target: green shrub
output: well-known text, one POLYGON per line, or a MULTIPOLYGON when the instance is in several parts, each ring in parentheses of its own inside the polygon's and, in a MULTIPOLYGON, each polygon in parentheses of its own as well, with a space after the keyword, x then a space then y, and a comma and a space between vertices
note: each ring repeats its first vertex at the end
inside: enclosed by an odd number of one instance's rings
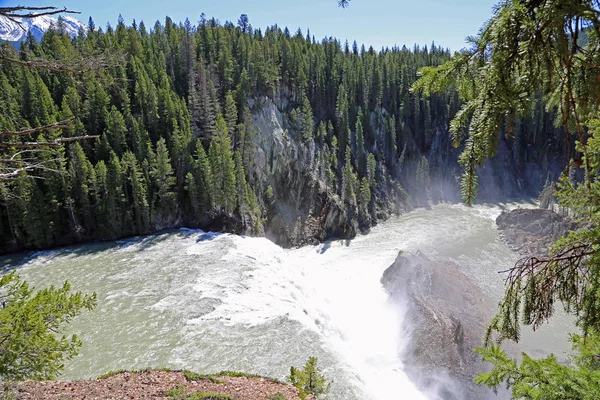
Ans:
POLYGON ((317 398, 327 398, 325 396, 329 393, 330 389, 331 381, 328 381, 321 373, 320 369, 317 365, 318 358, 310 356, 302 371, 292 366, 290 369, 290 374, 288 377, 288 381, 299 390, 300 398, 303 399, 309 395, 313 395, 317 398))
POLYGON ((173 370, 169 368, 142 368, 144 369, 134 370, 128 370, 122 369, 108 372, 97 377, 99 378, 96 379, 103 379, 107 378, 123 373, 131 373, 133 374, 154 371, 158 371, 173 372, 173 370))
POLYGON ((217 384, 224 383, 224 381, 218 379, 215 375, 203 374, 199 374, 188 370, 184 370, 183 372, 185 377, 190 381, 208 380, 209 381, 217 384))
POLYGON ((96 294, 86 295, 80 292, 72 292, 70 284, 66 282, 60 287, 53 286, 37 291, 13 272, 0 277, 0 359, 0 381, 41 380, 52 379, 60 373, 66 361, 76 356, 82 343, 76 335, 67 335, 68 324, 78 315, 85 310, 91 310, 97 305, 96 294))
POLYGON ((236 398, 228 395, 210 392, 205 392, 187 393, 184 387, 181 386, 177 388, 170 390, 165 393, 170 400, 236 400, 236 398))
POLYGON ((236 377, 257 378, 261 378, 262 376, 255 374, 251 374, 242 372, 234 371, 222 371, 217 374, 214 375, 221 376, 236 377))
POLYGON ((267 400, 287 400, 285 396, 281 393, 280 392, 270 395, 267 396, 267 400))

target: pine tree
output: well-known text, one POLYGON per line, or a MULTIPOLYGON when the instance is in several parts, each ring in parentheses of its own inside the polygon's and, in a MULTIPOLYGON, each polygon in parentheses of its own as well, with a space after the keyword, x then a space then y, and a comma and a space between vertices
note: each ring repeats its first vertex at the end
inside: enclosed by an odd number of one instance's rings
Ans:
MULTIPOLYGON (((233 138, 235 134, 235 130, 237 126, 238 114, 237 108, 231 92, 228 92, 225 97, 225 103, 224 114, 225 120, 230 137, 233 138)), ((233 144, 237 147, 239 146, 238 142, 233 144)))
POLYGON ((227 131, 227 127, 225 121, 220 114, 217 120, 217 132, 210 145, 209 154, 211 168, 213 173, 214 203, 217 209, 221 209, 228 214, 233 211, 237 203, 236 192, 236 185, 235 164, 232 157, 231 144, 227 131))
POLYGON ((363 176, 366 174, 366 160, 364 142, 363 130, 360 115, 361 117, 362 112, 359 112, 359 118, 357 118, 355 131, 357 155, 356 154, 358 169, 358 173, 363 176))
POLYGON ((377 179, 376 176, 376 169, 377 167, 376 160, 373 154, 369 152, 367 159, 367 176, 371 190, 374 191, 376 188, 377 179))
POLYGON ((129 195, 127 199, 132 206, 132 209, 128 209, 126 213, 126 224, 125 228, 132 234, 140 234, 147 233, 150 228, 150 209, 147 196, 147 183, 142 174, 137 160, 133 154, 128 151, 123 155, 122 164, 124 169, 125 181, 125 190, 129 195))
POLYGON ((348 144, 349 146, 349 124, 348 105, 347 94, 345 86, 341 84, 338 91, 338 96, 336 106, 336 131, 339 148, 339 157, 342 161, 346 161, 344 152, 348 144))
POLYGON ((67 335, 66 324, 83 311, 93 309, 97 304, 96 295, 85 295, 80 292, 73 293, 68 282, 58 288, 53 286, 36 292, 34 289, 13 272, 5 275, 0 280, 0 293, 4 294, 0 311, 0 318, 3 322, 3 328, 0 332, 0 378, 3 382, 18 381, 30 379, 42 380, 55 378, 63 368, 64 362, 76 356, 82 344, 77 335, 67 335))
POLYGON ((248 210, 248 202, 246 196, 247 186, 245 174, 244 167, 241 154, 239 150, 235 152, 236 187, 237 209, 244 218, 248 210))
POLYGON ((192 83, 193 85, 190 89, 190 112, 192 119, 192 124, 194 136, 201 138, 206 146, 216 133, 216 112, 214 102, 211 98, 211 89, 207 81, 206 74, 203 62, 201 58, 198 64, 198 69, 194 75, 195 79, 192 83))
POLYGON ((123 236, 123 221, 124 211, 123 209, 125 200, 123 191, 124 175, 120 160, 114 151, 111 151, 109 161, 107 166, 106 193, 106 208, 108 216, 109 230, 110 238, 113 239, 123 236))
POLYGON ((199 199, 201 208, 199 208, 205 212, 212 210, 214 205, 213 200, 215 197, 215 192, 214 181, 211 164, 202 144, 201 140, 197 141, 195 156, 196 154, 196 159, 194 169, 194 178, 197 185, 199 199))
POLYGON ((363 177, 361 181, 359 196, 360 209, 363 216, 369 216, 369 206, 371 199, 371 193, 369 185, 367 178, 363 177))
POLYGON ((417 166, 416 175, 416 183, 418 192, 418 196, 419 200, 422 204, 426 204, 430 199, 431 194, 430 191, 430 178, 429 163, 426 157, 423 155, 417 166))
POLYGON ((346 203, 350 205, 351 207, 356 206, 357 199, 356 198, 357 184, 357 180, 351 160, 351 154, 350 147, 346 145, 345 164, 342 170, 342 200, 346 203))
POLYGON ((168 151, 165 140, 162 138, 157 142, 156 149, 156 154, 154 161, 151 165, 150 175, 153 180, 155 191, 155 199, 153 199, 151 208, 153 221, 162 220, 169 218, 173 218, 177 216, 177 206, 175 196, 173 189, 176 182, 168 151))
POLYGON ((114 151, 118 156, 122 156, 127 146, 126 138, 127 132, 127 128, 122 114, 113 106, 106 117, 106 128, 103 135, 107 142, 108 148, 114 151))

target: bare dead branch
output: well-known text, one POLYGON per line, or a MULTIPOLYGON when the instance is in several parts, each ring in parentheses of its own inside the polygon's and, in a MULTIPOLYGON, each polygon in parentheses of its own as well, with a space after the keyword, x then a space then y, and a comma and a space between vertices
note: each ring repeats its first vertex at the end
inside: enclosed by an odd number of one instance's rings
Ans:
POLYGON ((0 142, 0 147, 28 148, 49 147, 58 147, 65 143, 74 141, 79 140, 92 139, 99 138, 99 135, 85 135, 83 136, 77 136, 73 137, 59 138, 49 142, 19 142, 15 143, 9 142, 0 142))
MULTIPOLYGON (((52 158, 53 159, 43 160, 35 162, 24 161, 17 167, 8 166, 0 164, 0 181, 5 180, 9 180, 18 178, 21 172, 26 172, 35 170, 38 171, 45 171, 55 173, 62 173, 64 172, 48 166, 48 164, 54 164, 58 159, 52 158)), ((39 179, 46 179, 38 176, 27 176, 29 177, 39 179)))
POLYGON ((18 24, 20 28, 24 30, 23 24, 21 20, 23 18, 27 19, 39 17, 43 16, 47 16, 65 13, 72 14, 80 14, 80 12, 69 10, 66 7, 60 8, 52 6, 39 7, 21 6, 15 6, 13 7, 0 7, 0 16, 4 16, 14 23, 18 24))
POLYGON ((64 120, 54 123, 38 127, 25 129, 18 131, 9 131, 5 128, 0 134, 0 138, 18 136, 31 134, 36 133, 42 131, 53 129, 61 129, 66 128, 74 124, 75 118, 64 120))
POLYGON ((60 144, 74 141, 90 139, 95 139, 100 137, 100 135, 85 135, 81 136, 77 136, 60 138, 55 140, 54 143, 56 143, 60 144))
POLYGON ((38 58, 27 60, 21 60, 10 55, 4 50, 0 48, 0 62, 6 62, 28 68, 39 69, 55 72, 62 72, 79 75, 88 72, 97 71, 106 68, 122 64, 125 60, 125 54, 121 53, 105 54, 99 54, 86 56, 65 60, 55 60, 44 58, 38 58))

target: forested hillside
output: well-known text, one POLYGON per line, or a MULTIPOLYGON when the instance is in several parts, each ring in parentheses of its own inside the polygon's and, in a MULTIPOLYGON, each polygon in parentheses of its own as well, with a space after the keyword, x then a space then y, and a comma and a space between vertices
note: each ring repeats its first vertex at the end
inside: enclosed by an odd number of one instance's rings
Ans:
MULTIPOLYGON (((13 63, 0 63, 0 127, 13 131, 74 118, 74 123, 67 129, 38 132, 18 140, 49 141, 59 136, 100 135, 96 140, 76 141, 65 146, 31 150, 6 143, 17 138, 0 136, 2 157, 32 157, 43 167, 0 180, 0 252, 47 247, 87 240, 114 239, 181 225, 266 235, 284 245, 296 245, 335 236, 350 237, 397 210, 430 202, 459 200, 458 182, 461 172, 448 132, 449 122, 462 105, 454 88, 429 96, 409 91, 420 67, 448 62, 451 53, 436 46, 373 50, 327 38, 318 41, 308 33, 271 27, 263 31, 253 29, 245 15, 235 25, 201 17, 198 25, 176 24, 169 19, 150 28, 141 23, 128 26, 121 19, 115 28, 98 29, 90 19, 88 29, 72 39, 60 26, 50 29, 39 43, 30 34, 17 51, 3 42, 3 52, 24 61, 40 57, 67 60, 107 53, 121 62, 80 73, 25 68, 13 63)), ((482 169, 480 182, 482 196, 535 194, 551 171, 564 164, 561 132, 540 104, 530 117, 521 120, 509 131, 498 135, 499 154, 482 169)))

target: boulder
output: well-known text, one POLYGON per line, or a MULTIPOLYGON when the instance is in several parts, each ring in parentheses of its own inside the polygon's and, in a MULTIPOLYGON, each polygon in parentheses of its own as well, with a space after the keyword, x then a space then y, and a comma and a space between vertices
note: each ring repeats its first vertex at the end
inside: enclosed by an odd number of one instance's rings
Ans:
POLYGON ((401 305, 400 309, 404 312, 404 326, 409 327, 410 339, 401 356, 411 377, 423 391, 433 392, 440 398, 450 400, 487 398, 491 393, 488 389, 474 384, 473 379, 479 372, 488 368, 481 362, 481 357, 472 350, 476 347, 480 347, 486 325, 493 313, 490 307, 486 304, 483 293, 461 270, 457 264, 447 261, 435 261, 429 259, 421 253, 411 254, 400 252, 395 261, 384 273, 381 282, 393 301, 401 305))
POLYGON ((542 209, 516 209, 509 211, 504 211, 497 217, 496 222, 503 238, 511 248, 521 254, 531 254, 540 255, 547 254, 550 248, 555 241, 568 234, 569 231, 577 229, 580 225, 573 221, 560 215, 553 211, 542 209))

